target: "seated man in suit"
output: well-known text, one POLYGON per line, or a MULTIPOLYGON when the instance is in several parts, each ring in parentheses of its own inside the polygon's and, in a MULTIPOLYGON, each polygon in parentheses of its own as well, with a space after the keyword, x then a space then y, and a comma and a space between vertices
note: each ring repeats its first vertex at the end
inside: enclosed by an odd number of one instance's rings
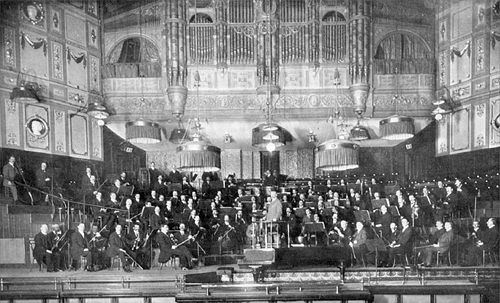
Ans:
POLYGON ((180 261, 180 265, 182 270, 186 270, 190 268, 190 264, 192 264, 192 259, 190 260, 186 251, 177 246, 174 242, 175 237, 167 232, 169 232, 169 228, 167 224, 162 224, 160 230, 156 235, 155 239, 160 248, 160 254, 158 260, 159 263, 165 263, 169 261, 172 256, 178 256, 180 261))
POLYGON ((349 245, 352 247, 354 254, 354 258, 357 260, 361 260, 363 257, 368 251, 368 249, 366 245, 367 239, 367 233, 363 223, 358 221, 357 223, 356 221, 356 232, 353 234, 352 239, 349 245))
POLYGON ((80 257, 86 257, 87 261, 87 265, 86 270, 89 271, 94 271, 92 265, 92 256, 89 245, 89 241, 85 232, 85 227, 84 223, 80 223, 77 228, 77 230, 71 236, 71 247, 70 251, 72 260, 72 263, 70 269, 77 269, 77 265, 80 260, 80 257))
POLYGON ((499 234, 495 219, 493 218, 489 218, 486 223, 488 228, 482 232, 477 235, 477 240, 468 247, 467 250, 465 262, 462 266, 472 266, 477 265, 477 260, 482 258, 483 251, 493 251, 495 248, 498 252, 498 247, 494 247, 498 244, 499 234))
POLYGON ((40 232, 36 234, 34 238, 35 244, 33 251, 33 257, 37 260, 38 264, 45 263, 47 267, 47 272, 53 272, 58 270, 54 266, 59 262, 53 259, 52 247, 51 242, 48 235, 48 224, 42 224, 40 228, 40 232))
POLYGON ((424 251, 425 261, 421 266, 430 266, 432 259, 433 253, 438 252, 443 253, 448 252, 451 246, 454 236, 452 228, 452 223, 447 221, 444 225, 445 232, 438 238, 437 243, 432 245, 431 247, 427 247, 424 251))
POLYGON ((391 262, 394 258, 395 255, 400 254, 408 254, 412 252, 414 237, 414 230, 410 225, 408 219, 402 217, 401 221, 402 229, 397 241, 393 242, 389 245, 388 262, 391 262))
POLYGON ((126 258, 127 255, 135 260, 136 254, 129 249, 126 244, 126 236, 124 232, 122 232, 122 226, 118 224, 115 228, 115 230, 109 237, 109 245, 106 251, 106 255, 108 258, 112 258, 116 256, 119 256, 123 268, 125 272, 131 272, 130 267, 126 258))

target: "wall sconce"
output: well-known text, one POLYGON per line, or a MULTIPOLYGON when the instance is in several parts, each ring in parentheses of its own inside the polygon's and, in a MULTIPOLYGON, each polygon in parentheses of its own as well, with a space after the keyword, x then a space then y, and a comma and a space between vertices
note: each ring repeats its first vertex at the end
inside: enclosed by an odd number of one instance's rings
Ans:
POLYGON ((316 136, 312 130, 310 130, 308 136, 308 141, 309 143, 313 143, 317 141, 316 136))
POLYGON ((456 106, 456 105, 453 99, 450 94, 450 92, 448 88, 443 86, 443 87, 436 92, 436 100, 432 103, 437 106, 433 111, 431 114, 437 121, 441 121, 443 118, 443 116, 452 112, 456 106))
POLYGON ((224 137, 224 143, 226 143, 227 144, 232 142, 232 136, 227 132, 225 132, 224 137))

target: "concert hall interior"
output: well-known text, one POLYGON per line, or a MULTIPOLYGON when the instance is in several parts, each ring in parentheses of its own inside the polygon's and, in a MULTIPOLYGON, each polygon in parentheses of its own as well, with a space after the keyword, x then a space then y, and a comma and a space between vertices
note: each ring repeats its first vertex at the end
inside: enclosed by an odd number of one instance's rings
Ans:
POLYGON ((499 244, 500 204, 500 0, 6 0, 0 0, 0 295, 0 302, 149 302, 464 302, 500 302, 500 251, 499 244))

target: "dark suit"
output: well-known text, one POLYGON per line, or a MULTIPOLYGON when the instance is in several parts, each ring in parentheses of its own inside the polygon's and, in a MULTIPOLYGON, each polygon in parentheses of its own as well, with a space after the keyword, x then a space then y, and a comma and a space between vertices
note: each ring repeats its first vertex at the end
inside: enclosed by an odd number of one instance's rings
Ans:
POLYGON ((450 231, 447 231, 439 237, 438 242, 438 247, 430 247, 426 248, 424 252, 425 256, 425 264, 429 265, 431 262, 433 253, 436 252, 444 253, 449 251, 448 250, 450 249, 453 238, 454 237, 453 230, 448 230, 450 231))
POLYGON ((38 188, 45 190, 46 188, 50 188, 51 184, 50 181, 52 180, 46 181, 47 178, 52 178, 52 174, 46 169, 47 170, 43 170, 40 168, 36 170, 36 184, 38 188))
POLYGON ((48 234, 44 234, 40 232, 34 237, 35 245, 33 252, 33 256, 39 264, 44 263, 47 265, 47 271, 50 272, 54 271, 54 261, 52 257, 52 254, 47 252, 47 250, 51 250, 52 246, 50 244, 50 240, 48 234))
POLYGON ((174 244, 172 238, 161 231, 156 234, 156 241, 160 248, 160 254, 158 260, 159 263, 165 263, 169 261, 172 256, 178 256, 180 261, 180 267, 188 267, 190 262, 186 253, 186 252, 178 248, 174 249, 171 247, 175 245, 174 244))
POLYGON ((75 231, 71 236, 71 245, 70 254, 72 259, 73 259, 72 263, 72 267, 76 269, 77 264, 82 256, 87 258, 87 264, 92 264, 92 256, 87 238, 78 231, 75 231), (85 249, 90 249, 86 251, 85 249))
POLYGON ((124 231, 122 230, 120 235, 119 235, 115 232, 112 233, 109 238, 109 245, 106 251, 106 256, 110 258, 112 258, 118 255, 120 259, 123 267, 126 267, 128 264, 126 260, 126 257, 124 252, 119 249, 121 249, 125 250, 132 258, 135 258, 135 253, 134 253, 128 249, 127 244, 126 246, 124 231))
POLYGON ((466 265, 475 265, 477 259, 482 257, 483 251, 493 251, 495 244, 499 244, 497 242, 499 235, 497 226, 493 226, 492 228, 489 228, 482 232, 478 238, 478 241, 480 241, 484 244, 480 245, 474 243, 467 249, 466 260, 466 265))
POLYGON ((16 179, 18 175, 20 175, 18 168, 8 163, 3 168, 3 176, 4 178, 3 183, 4 187, 8 187, 11 191, 13 196, 14 201, 17 201, 18 199, 17 189, 16 186, 14 182, 16 179))
POLYGON ((368 251, 368 249, 366 245, 367 239, 367 233, 364 227, 360 231, 356 231, 353 235, 352 237, 353 249, 356 256, 356 259, 359 259, 363 257, 368 251))
POLYGON ((395 244, 399 246, 395 247, 390 247, 389 250, 389 261, 393 260, 395 254, 406 254, 411 252, 413 244, 414 232, 412 227, 407 227, 406 229, 402 230, 395 244))

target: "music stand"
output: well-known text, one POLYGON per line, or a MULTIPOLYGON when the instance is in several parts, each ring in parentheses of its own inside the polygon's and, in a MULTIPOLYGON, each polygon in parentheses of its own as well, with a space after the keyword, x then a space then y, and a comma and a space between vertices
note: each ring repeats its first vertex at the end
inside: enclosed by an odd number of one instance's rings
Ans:
POLYGON ((387 199, 371 199, 372 209, 380 209, 380 208, 382 205, 389 206, 387 199))
POLYGON ((361 222, 365 224, 370 224, 371 222, 370 215, 368 211, 366 210, 357 210, 359 211, 354 211, 354 216, 355 214, 356 221, 361 222))
POLYGON ((324 222, 312 222, 304 224, 304 230, 307 234, 314 233, 315 240, 315 244, 316 246, 318 245, 317 236, 318 233, 322 233, 326 234, 326 232, 324 222))

